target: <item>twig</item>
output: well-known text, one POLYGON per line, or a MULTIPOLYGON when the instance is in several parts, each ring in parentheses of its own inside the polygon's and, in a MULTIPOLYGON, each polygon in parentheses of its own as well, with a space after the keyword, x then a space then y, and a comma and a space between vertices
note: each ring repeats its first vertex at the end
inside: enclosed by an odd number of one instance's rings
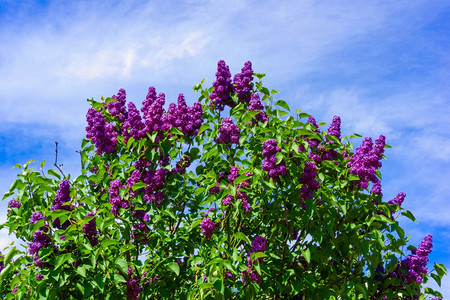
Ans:
POLYGON ((63 165, 58 165, 57 161, 58 157, 58 143, 59 142, 55 141, 55 160, 54 165, 59 171, 63 176, 64 177, 66 177, 61 168, 60 167, 60 166, 62 167, 63 165))

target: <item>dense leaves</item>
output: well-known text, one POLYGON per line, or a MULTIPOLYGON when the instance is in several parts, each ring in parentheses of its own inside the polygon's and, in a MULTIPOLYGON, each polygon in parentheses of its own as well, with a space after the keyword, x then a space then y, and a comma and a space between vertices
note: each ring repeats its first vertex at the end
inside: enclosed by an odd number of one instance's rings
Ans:
MULTIPOLYGON (((3 227, 24 242, 25 251, 12 247, 0 259, 0 296, 7 299, 123 299, 232 299, 237 298, 360 299, 390 299, 424 297, 422 286, 431 277, 439 283, 447 271, 443 265, 435 264, 432 274, 426 268, 433 238, 429 235, 411 254, 403 252, 409 240, 396 219, 401 215, 414 219, 412 213, 400 207, 406 195, 401 193, 389 202, 382 200, 380 167, 386 146, 384 137, 367 138, 353 151, 352 138, 341 137, 341 119, 335 115, 327 131, 323 131, 312 116, 298 110, 293 114, 285 100, 272 100, 277 91, 264 88, 261 81, 265 74, 253 73, 250 61, 231 81, 231 73, 224 61, 219 61, 216 79, 211 88, 203 88, 204 81, 193 88, 201 95, 192 107, 187 106, 183 94, 165 110, 165 96, 151 87, 139 111, 133 102, 126 103, 126 93, 122 88, 117 95, 99 102, 91 100, 87 118, 86 139, 82 140, 80 177, 72 178, 51 169, 46 171, 42 163, 39 171, 33 169, 30 162, 17 166, 20 170, 17 179, 3 198, 9 201, 8 218, 3 227)), ((427 289, 428 295, 441 296, 438 292, 427 289)))

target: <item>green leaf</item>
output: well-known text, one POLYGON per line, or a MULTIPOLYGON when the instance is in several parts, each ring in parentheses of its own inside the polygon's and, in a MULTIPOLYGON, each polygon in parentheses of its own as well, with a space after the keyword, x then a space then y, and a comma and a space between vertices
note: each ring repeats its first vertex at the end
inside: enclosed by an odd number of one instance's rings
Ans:
POLYGON ((120 258, 118 259, 117 259, 115 263, 119 268, 125 275, 128 274, 128 266, 127 261, 121 258, 120 258))
POLYGON ((277 152, 279 153, 276 153, 276 165, 280 164, 282 162, 283 158, 283 154, 281 152, 277 152))
POLYGON ((121 274, 115 273, 113 275, 113 280, 116 282, 122 283, 126 283, 127 281, 121 274))
POLYGON ((444 275, 444 274, 447 275, 447 271, 445 266, 442 264, 435 263, 434 266, 434 268, 438 274, 441 279, 444 275))
POLYGON ((203 123, 199 129, 198 134, 198 135, 202 134, 205 130, 209 129, 210 131, 210 124, 206 123, 204 125, 203 123))
POLYGON ((7 266, 1 271, 0 276, 0 282, 4 282, 4 278, 9 274, 12 268, 12 265, 11 264, 7 266))
POLYGON ((223 280, 219 278, 220 279, 216 279, 213 284, 214 288, 218 291, 220 291, 221 294, 224 294, 224 287, 223 280))
POLYGON ((290 109, 288 104, 283 100, 278 100, 276 103, 276 105, 281 107, 285 109, 290 112, 290 109))
POLYGON ((112 245, 115 245, 119 243, 119 241, 111 239, 106 239, 101 242, 101 244, 102 248, 106 248, 112 245))
POLYGON ((16 249, 15 245, 5 256, 4 261, 4 266, 8 265, 11 260, 16 254, 20 253, 20 251, 16 249))
POLYGON ((132 186, 132 190, 134 191, 138 190, 147 186, 147 184, 143 182, 140 181, 136 183, 132 186))
POLYGON ((167 263, 166 266, 167 267, 171 270, 178 276, 180 272, 180 268, 178 264, 174 262, 169 262, 171 263, 167 263))
POLYGON ((310 264, 311 255, 309 247, 308 249, 307 247, 304 251, 302 248, 301 253, 302 253, 304 257, 308 264, 309 262, 310 264))
POLYGON ((234 238, 237 239, 242 240, 248 243, 249 244, 251 244, 251 242, 249 238, 243 233, 242 232, 238 232, 234 234, 234 238))
POLYGON ((86 277, 86 266, 84 265, 82 265, 78 267, 76 271, 77 273, 83 277, 86 277))
POLYGON ((61 179, 61 177, 59 173, 55 170, 54 169, 50 169, 46 172, 48 172, 48 174, 56 177, 59 179, 61 179))
POLYGON ((66 253, 61 255, 56 259, 56 262, 55 269, 57 269, 63 265, 66 262, 70 260, 72 261, 73 259, 71 257, 72 254, 70 253, 66 253))
POLYGON ((411 220, 416 223, 418 223, 413 214, 408 210, 405 211, 401 213, 401 214, 405 216, 411 220))

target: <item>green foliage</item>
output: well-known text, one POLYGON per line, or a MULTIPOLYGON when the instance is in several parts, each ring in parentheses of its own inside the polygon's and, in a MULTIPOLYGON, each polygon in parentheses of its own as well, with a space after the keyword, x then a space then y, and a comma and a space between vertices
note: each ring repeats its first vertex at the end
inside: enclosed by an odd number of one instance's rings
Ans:
MULTIPOLYGON (((0 226, 23 241, 26 248, 33 242, 35 233, 46 228, 51 242, 36 253, 43 264, 38 265, 29 251, 23 252, 12 246, 1 260, 6 266, 0 274, 0 297, 7 299, 123 299, 134 278, 141 287, 140 299, 248 299, 252 298, 341 299, 398 299, 399 295, 422 295, 420 283, 406 284, 399 278, 376 279, 376 268, 382 264, 388 273, 396 271, 408 240, 397 220, 398 212, 414 221, 413 213, 382 201, 380 196, 358 186, 359 177, 349 171, 348 163, 354 149, 351 140, 361 135, 340 138, 318 130, 307 121, 309 115, 298 110, 293 114, 285 100, 278 100, 273 108, 273 96, 279 91, 266 89, 259 81, 252 84, 253 92, 261 95, 269 122, 257 121, 258 111, 248 111, 248 105, 233 95, 237 105, 226 111, 240 130, 238 144, 218 143, 221 115, 211 104, 209 96, 213 89, 197 84, 194 88, 200 95, 199 100, 203 109, 203 123, 194 137, 187 136, 176 126, 165 132, 153 132, 139 140, 118 135, 114 153, 97 154, 91 140, 85 138, 81 144, 81 175, 75 178, 65 177, 54 169, 34 171, 30 162, 17 166, 20 170, 16 180, 3 198, 20 202, 21 207, 9 209, 7 222, 0 226), (141 180, 128 187, 127 182, 141 160, 148 162, 148 170, 164 169, 168 174, 164 183, 158 189, 165 197, 160 204, 146 200, 150 183, 141 180), (306 162, 312 162, 311 153, 333 153, 333 158, 315 162, 317 173, 315 178, 320 186, 309 198, 302 199, 299 192, 305 184, 298 180, 304 176, 306 162), (273 138, 281 149, 276 155, 276 165, 284 164, 287 173, 272 179, 263 168, 263 142, 273 138), (70 210, 51 209, 63 179, 70 181, 70 210), (111 182, 118 179, 121 183, 120 198, 129 204, 129 208, 120 208, 117 215, 113 215, 110 192, 111 182), (96 226, 98 243, 92 243, 82 229, 92 221, 96 226), (215 225, 210 239, 202 233, 202 221, 208 217, 215 225), (188 156, 192 165, 183 173, 174 172, 175 164, 188 156), (253 242, 259 236, 268 242, 263 251, 251 252, 253 242), (136 210, 144 210, 150 219, 144 222, 133 215, 136 210), (238 175, 232 182, 227 179, 232 166, 238 167, 238 175), (39 212, 46 218, 30 225, 33 212, 39 212), (260 278, 261 282, 244 277, 247 271, 260 278), (164 166, 159 161, 167 155, 172 163, 164 166), (310 148, 309 140, 315 140, 321 148, 310 148), (232 200, 230 205, 224 205, 223 201, 230 194, 232 200), (144 223, 146 230, 136 229, 135 224, 144 223), (95 212, 95 216, 86 217, 88 212, 95 212), (18 292, 10 293, 16 287, 18 292)), ((118 132, 122 132, 122 122, 105 108, 116 99, 108 98, 102 102, 88 101, 118 132)), ((433 273, 424 275, 424 282, 430 276, 439 283, 447 271, 443 265, 435 264, 433 273)), ((426 293, 439 297, 439 292, 428 289, 426 293)), ((265 76, 254 73, 259 80, 265 76)))

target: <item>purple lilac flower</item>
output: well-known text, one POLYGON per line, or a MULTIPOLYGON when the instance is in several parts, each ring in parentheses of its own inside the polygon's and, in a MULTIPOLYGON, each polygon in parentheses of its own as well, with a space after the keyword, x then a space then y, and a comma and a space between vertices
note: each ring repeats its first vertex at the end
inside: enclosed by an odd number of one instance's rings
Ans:
POLYGON ((127 287, 126 296, 132 298, 130 299, 136 300, 140 298, 140 294, 143 290, 140 283, 140 279, 139 276, 136 276, 132 277, 132 270, 130 267, 128 270, 129 275, 129 279, 127 281, 126 285, 127 287))
POLYGON ((149 87, 147 96, 146 97, 142 103, 142 106, 141 111, 145 117, 147 115, 151 105, 155 101, 157 97, 156 90, 154 87, 149 87))
POLYGON ((11 208, 18 208, 22 206, 22 205, 19 201, 13 200, 12 200, 8 203, 8 207, 11 208))
POLYGON ((240 130, 230 117, 226 117, 222 119, 221 126, 219 129, 219 133, 218 142, 224 144, 239 143, 239 138, 240 130))
POLYGON ((252 270, 252 268, 248 268, 248 269, 243 271, 242 274, 242 280, 245 282, 256 282, 259 286, 262 282, 262 280, 260 276, 256 271, 252 270))
POLYGON ((421 242, 416 250, 412 250, 412 255, 408 255, 405 259, 400 262, 400 269, 404 271, 399 271, 399 276, 408 284, 415 283, 422 283, 422 275, 427 273, 428 271, 426 267, 427 262, 429 261, 428 256, 431 252, 432 244, 432 235, 427 235, 421 242))
POLYGON ((254 116, 255 119, 262 122, 267 122, 268 120, 268 118, 264 111, 264 107, 262 103, 258 94, 257 93, 253 93, 251 96, 251 98, 249 104, 249 111, 255 111, 253 110, 262 111, 258 114, 254 116))
POLYGON ((111 181, 109 189, 110 200, 109 201, 112 205, 111 212, 115 215, 113 216, 117 216, 120 208, 124 208, 125 209, 129 208, 129 205, 127 201, 121 199, 120 194, 120 192, 121 184, 119 179, 114 179, 116 180, 111 181))
MULTIPOLYGON (((0 261, 0 273, 4 268, 4 261, 0 261)), ((4 257, 1 252, 0 250, 0 258, 4 257)))
POLYGON ((66 203, 71 201, 70 194, 70 182, 67 180, 62 180, 60 184, 56 195, 54 199, 53 205, 51 209, 54 211, 59 209, 66 210, 70 211, 74 209, 72 205, 63 205, 66 203))
POLYGON ((340 128, 341 124, 341 118, 338 116, 334 116, 332 122, 329 127, 327 133, 330 135, 332 135, 338 138, 340 138, 341 132, 340 128))
POLYGON ((97 154, 101 155, 104 153, 111 153, 115 151, 114 145, 115 147, 117 144, 117 138, 118 133, 114 131, 114 127, 111 123, 107 123, 104 117, 101 112, 99 112, 92 108, 89 108, 86 118, 88 125, 86 128, 86 138, 91 139, 95 146, 97 154))
POLYGON ((317 168, 313 161, 307 161, 309 162, 305 162, 305 167, 304 167, 302 176, 299 178, 299 182, 302 183, 302 187, 300 189, 300 198, 304 200, 307 199, 312 199, 313 197, 313 192, 319 189, 321 187, 320 186, 319 182, 315 179, 317 174, 316 172, 317 168))
POLYGON ((39 281, 43 279, 43 275, 40 273, 38 273, 35 277, 35 279, 39 281))
POLYGON ((264 252, 267 246, 267 239, 264 238, 264 237, 257 235, 255 238, 251 243, 251 249, 248 254, 249 255, 254 252, 264 252))
POLYGON ((41 249, 48 246, 51 242, 51 238, 46 234, 40 230, 37 230, 33 235, 33 242, 30 243, 29 248, 29 253, 32 254, 37 254, 39 251, 41 249))
POLYGON ((399 206, 401 206, 406 196, 406 194, 402 192, 401 192, 397 194, 398 195, 393 198, 395 199, 391 199, 390 201, 387 202, 390 204, 395 204, 399 206))
POLYGON ((122 133, 124 137, 124 141, 126 144, 130 137, 133 137, 134 140, 138 141, 146 136, 145 126, 140 115, 139 111, 133 102, 128 102, 128 117, 124 122, 122 128, 122 133))
POLYGON ((161 206, 162 201, 164 201, 165 197, 165 195, 160 191, 158 191, 153 193, 147 194, 144 195, 144 201, 153 202, 155 202, 159 208, 160 204, 161 206))
POLYGON ((216 81, 213 82, 214 91, 210 94, 209 98, 211 99, 212 104, 214 108, 222 111, 225 105, 233 105, 230 96, 233 91, 233 88, 231 78, 231 74, 229 68, 223 60, 219 60, 216 74, 216 81))
MULTIPOLYGON (((98 239, 97 234, 98 236, 98 232, 96 229, 96 222, 95 217, 92 219, 87 223, 83 226, 83 231, 85 235, 89 240, 91 245, 94 246, 98 244, 98 239)), ((93 212, 88 212, 86 215, 86 217, 90 217, 95 216, 95 213, 93 212)))
POLYGON ((175 173, 181 174, 185 174, 186 170, 190 165, 190 157, 184 155, 176 165, 172 172, 175 173))
POLYGON ((161 189, 166 181, 167 170, 162 168, 159 169, 155 171, 153 170, 148 170, 142 173, 142 181, 148 185, 144 188, 145 194, 149 194, 156 191, 161 189))
POLYGON ((209 189, 209 194, 217 194, 223 189, 219 187, 221 186, 220 185, 219 182, 216 182, 215 186, 209 189))
POLYGON ((208 218, 204 218, 201 223, 200 226, 202 229, 202 233, 205 237, 206 239, 210 239, 212 236, 212 231, 215 229, 216 225, 213 221, 208 218))
POLYGON ((239 98, 240 102, 247 103, 249 103, 250 99, 250 93, 252 89, 252 87, 251 83, 253 79, 253 74, 252 65, 250 61, 248 61, 243 65, 245 66, 241 69, 241 73, 236 73, 233 79, 233 82, 235 86, 235 90, 239 98))
POLYGON ((276 164, 276 153, 281 152, 281 148, 277 146, 277 141, 270 139, 263 142, 263 148, 262 155, 265 157, 262 163, 262 170, 268 171, 268 177, 274 180, 278 179, 279 175, 285 175, 287 171, 285 165, 284 161, 282 161, 278 164, 276 164))
POLYGON ((172 127, 175 127, 181 130, 186 137, 191 137, 196 136, 200 127, 203 122, 202 115, 203 111, 200 103, 198 102, 194 103, 193 107, 188 107, 185 102, 183 94, 179 94, 177 101, 177 105, 171 102, 167 113, 163 115, 162 120, 163 125, 162 128, 164 130, 168 130, 172 127))
POLYGON ((371 138, 366 137, 363 142, 355 151, 354 155, 350 159, 348 165, 351 173, 356 175, 361 179, 358 183, 360 187, 364 189, 368 187, 368 181, 376 182, 379 180, 375 174, 376 170, 382 166, 380 160, 382 159, 382 155, 384 151, 385 141, 385 137, 381 135, 376 141, 374 146, 371 138))
POLYGON ((146 127, 146 131, 151 134, 155 131, 158 132, 162 130, 162 118, 164 114, 164 110, 163 106, 165 103, 165 94, 161 92, 151 104, 148 109, 145 113, 144 118, 146 127))
POLYGON ((233 166, 232 168, 231 166, 230 173, 227 177, 228 181, 231 183, 233 183, 236 178, 239 177, 239 168, 237 166, 233 166))
POLYGON ((40 220, 45 220, 45 217, 39 212, 34 212, 33 211, 32 216, 30 220, 30 223, 31 225, 36 223, 40 220))
POLYGON ((226 195, 222 200, 222 205, 227 206, 232 204, 233 196, 230 194, 226 195))
POLYGON ((383 196, 381 188, 381 183, 379 180, 374 182, 371 190, 371 193, 376 194, 382 196, 383 196))
POLYGON ((135 198, 136 193, 132 190, 132 186, 140 181, 141 177, 141 174, 139 170, 133 170, 133 171, 128 179, 126 180, 127 186, 129 189, 129 193, 131 198, 135 198))
POLYGON ((123 89, 119 89, 118 94, 114 95, 110 98, 116 99, 116 101, 113 101, 106 104, 106 106, 108 110, 111 114, 119 119, 119 121, 124 122, 126 119, 128 115, 125 105, 126 101, 126 91, 123 89))

